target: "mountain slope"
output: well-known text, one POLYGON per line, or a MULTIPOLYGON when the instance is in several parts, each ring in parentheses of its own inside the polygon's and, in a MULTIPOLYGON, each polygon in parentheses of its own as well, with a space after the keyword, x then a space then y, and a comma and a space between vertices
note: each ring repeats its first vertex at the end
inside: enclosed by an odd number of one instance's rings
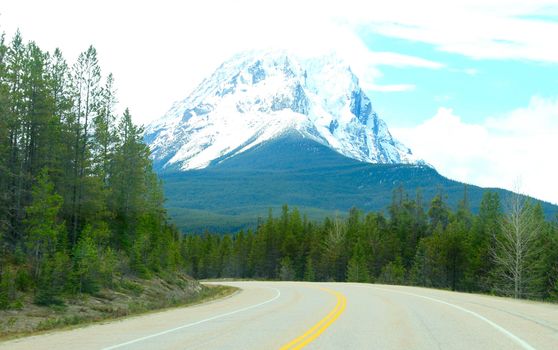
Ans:
MULTIPOLYGON (((382 211, 390 204, 394 188, 401 186, 413 197, 419 188, 426 208, 433 197, 440 191, 446 195, 448 203, 454 207, 463 196, 464 184, 444 178, 432 168, 424 165, 386 164, 371 164, 357 161, 343 156, 327 147, 295 133, 290 133, 283 137, 262 143, 238 156, 204 169, 181 172, 167 172, 163 174, 169 212, 179 227, 184 231, 202 232, 206 230, 221 232, 256 226, 258 218, 266 218, 269 208, 274 208, 275 212, 284 204, 298 207, 312 219, 319 219, 338 211, 342 213, 354 206, 367 211, 382 211)), ((467 184, 467 192, 473 210, 477 211, 485 189, 467 184)), ((555 215, 557 208, 547 203, 542 204, 547 215, 555 215)), ((504 199, 510 192, 494 188, 504 199)))
POLYGON ((145 141, 150 145, 156 169, 164 170, 183 170, 202 169, 225 159, 232 158, 260 144, 294 131, 347 157, 369 163, 414 163, 416 160, 411 151, 392 137, 384 122, 375 114, 370 100, 363 91, 350 67, 334 55, 303 59, 281 52, 250 52, 238 55, 223 64, 186 99, 176 103, 162 119, 148 126, 145 133, 145 141))

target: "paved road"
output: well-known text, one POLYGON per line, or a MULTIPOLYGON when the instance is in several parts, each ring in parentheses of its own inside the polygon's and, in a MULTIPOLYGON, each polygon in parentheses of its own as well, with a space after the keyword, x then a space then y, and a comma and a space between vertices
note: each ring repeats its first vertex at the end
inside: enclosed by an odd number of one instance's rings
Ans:
POLYGON ((243 282, 226 282, 243 290, 226 299, 192 307, 183 308, 72 330, 25 338, 0 344, 0 349, 257 349, 466 349, 558 349, 558 306, 548 304, 426 289, 421 288, 342 283, 243 282))

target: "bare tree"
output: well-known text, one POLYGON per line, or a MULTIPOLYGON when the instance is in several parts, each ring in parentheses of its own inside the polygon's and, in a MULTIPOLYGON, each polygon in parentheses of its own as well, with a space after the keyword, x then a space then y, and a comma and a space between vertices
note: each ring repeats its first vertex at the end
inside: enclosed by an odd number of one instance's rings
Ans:
POLYGON ((537 279, 536 258, 541 250, 537 243, 537 239, 540 234, 542 227, 535 213, 535 206, 530 203, 529 198, 519 193, 519 188, 516 184, 516 192, 509 197, 507 212, 502 221, 502 229, 501 234, 497 235, 494 240, 495 244, 493 248, 492 253, 497 269, 498 289, 505 294, 512 295, 516 298, 524 297, 530 294, 537 279))
POLYGON ((337 214, 333 222, 333 227, 329 230, 324 243, 325 247, 327 251, 336 251, 341 247, 344 242, 346 230, 345 226, 341 219, 340 220, 337 214))
POLYGON ((332 226, 329 230, 323 242, 323 252, 326 263, 328 277, 333 279, 342 280, 345 272, 345 266, 341 258, 342 258, 343 245, 345 244, 346 230, 344 222, 336 215, 335 219, 333 221, 332 226))

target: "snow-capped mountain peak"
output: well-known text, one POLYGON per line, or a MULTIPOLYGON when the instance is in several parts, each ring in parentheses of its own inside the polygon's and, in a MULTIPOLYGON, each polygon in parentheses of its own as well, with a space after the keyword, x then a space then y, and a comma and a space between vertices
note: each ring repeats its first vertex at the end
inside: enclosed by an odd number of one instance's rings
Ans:
POLYGON ((410 150, 394 139, 389 132, 386 125, 373 110, 371 102, 359 85, 359 80, 348 65, 334 55, 312 58, 300 58, 282 51, 250 52, 239 54, 222 64, 211 76, 206 79, 185 99, 175 103, 163 118, 146 127, 145 140, 150 146, 155 165, 164 168, 172 165, 184 170, 205 168, 211 164, 237 155, 264 142, 272 140, 288 132, 293 132, 327 146, 343 155, 360 161, 372 163, 412 163, 416 161, 410 150))

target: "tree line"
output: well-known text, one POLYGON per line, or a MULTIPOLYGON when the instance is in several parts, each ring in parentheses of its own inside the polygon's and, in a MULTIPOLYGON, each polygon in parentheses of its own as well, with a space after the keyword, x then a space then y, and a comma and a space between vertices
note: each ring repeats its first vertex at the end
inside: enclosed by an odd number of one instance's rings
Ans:
POLYGON ((20 305, 22 296, 31 293, 38 304, 60 303, 66 294, 91 293, 118 282, 119 277, 130 273, 143 276, 177 270, 179 263, 179 234, 169 223, 164 209, 162 187, 152 168, 148 148, 142 141, 142 128, 135 125, 128 109, 121 115, 115 114, 116 92, 113 75, 102 76, 95 48, 91 47, 79 55, 76 62, 70 65, 58 49, 51 53, 41 50, 35 42, 25 42, 18 31, 9 43, 3 34, 0 38, 0 309, 20 305))
POLYGON ((471 213, 466 191, 456 210, 449 208, 441 194, 435 196, 426 209, 419 191, 413 198, 401 188, 394 191, 392 203, 385 213, 379 212, 364 213, 353 207, 345 218, 331 217, 318 223, 310 221, 297 210, 284 206, 279 217, 274 217, 270 211, 268 218, 260 223, 256 230, 225 235, 209 234, 186 236, 182 245, 186 271, 198 278, 255 278, 281 280, 372 282, 412 285, 513 296, 519 298, 531 298, 558 300, 558 227, 556 222, 545 221, 541 206, 520 195, 513 195, 502 204, 497 193, 485 192, 477 215, 471 213))

